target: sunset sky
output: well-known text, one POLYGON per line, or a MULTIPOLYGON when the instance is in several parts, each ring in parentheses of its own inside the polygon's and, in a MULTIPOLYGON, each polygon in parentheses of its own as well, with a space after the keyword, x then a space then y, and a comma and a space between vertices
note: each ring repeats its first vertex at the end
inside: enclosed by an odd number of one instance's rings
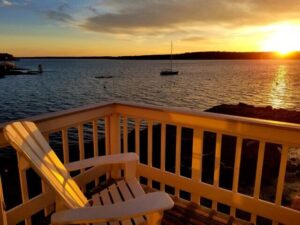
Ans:
POLYGON ((169 53, 170 41, 173 40, 175 53, 198 51, 274 51, 287 52, 300 49, 300 0, 149 0, 35 0, 0 0, 0 52, 8 52, 17 56, 85 56, 161 54, 169 53))

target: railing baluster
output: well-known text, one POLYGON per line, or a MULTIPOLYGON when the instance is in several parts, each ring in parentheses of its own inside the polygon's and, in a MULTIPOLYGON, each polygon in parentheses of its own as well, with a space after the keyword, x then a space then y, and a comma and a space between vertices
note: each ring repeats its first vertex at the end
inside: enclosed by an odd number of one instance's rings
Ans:
POLYGON ((111 124, 109 116, 106 116, 105 119, 105 155, 111 154, 110 141, 110 124, 111 124))
MULTIPOLYGON (((175 174, 178 176, 180 176, 181 168, 181 143, 182 131, 182 127, 178 125, 176 128, 176 148, 175 169, 175 174)), ((175 187, 175 196, 179 197, 180 191, 179 189, 175 187)))
MULTIPOLYGON (((153 121, 151 120, 148 121, 148 125, 147 142, 147 163, 149 167, 152 167, 153 148, 153 121)), ((149 187, 152 187, 152 179, 148 179, 148 181, 147 182, 149 187)))
POLYGON ((281 153, 281 156, 280 165, 278 178, 277 185, 276 195, 275 204, 279 206, 281 205, 282 196, 284 187, 285 178, 286 168, 288 157, 288 152, 289 148, 288 145, 283 145, 281 153))
MULTIPOLYGON (((202 164, 203 138, 203 131, 198 129, 194 129, 193 138, 192 160, 192 180, 199 182, 201 181, 202 169, 202 164)), ((199 204, 200 198, 201 197, 192 193, 191 200, 196 203, 199 204)))
MULTIPOLYGON (((97 120, 93 120, 92 124, 93 130, 93 151, 94 157, 97 157, 99 155, 98 140, 98 122, 97 120)), ((99 184, 99 179, 95 179, 95 185, 98 186, 99 184)))
MULTIPOLYGON (((78 132, 79 148, 79 158, 80 156, 79 160, 83 160, 84 158, 84 151, 85 153, 84 146, 84 141, 83 126, 81 123, 78 127, 78 132)), ((81 171, 82 172, 84 172, 83 168, 81 171)))
MULTIPOLYGON (((78 127, 78 132, 79 148, 79 160, 83 160, 85 157, 84 152, 85 154, 84 145, 84 137, 83 128, 83 124, 80 124, 78 127)), ((82 187, 81 187, 83 192, 87 191, 86 190, 86 187, 84 186, 82 187)), ((84 171, 84 169, 80 169, 81 173, 85 172, 84 171)))
POLYGON ((136 119, 135 122, 135 151, 137 155, 140 155, 140 125, 141 121, 140 119, 136 119))
MULTIPOLYGON (((161 144, 160 148, 161 152, 161 156, 160 169, 163 171, 165 171, 165 162, 166 146, 166 123, 162 123, 161 126, 161 144)), ((165 184, 161 183, 160 186, 160 190, 163 191, 164 191, 165 187, 165 184)))
POLYGON ((256 173, 255 181, 254 192, 254 198, 258 199, 260 194, 261 181, 263 165, 264 157, 265 145, 265 141, 260 141, 259 145, 259 149, 257 162, 256 173))
MULTIPOLYGON (((29 200, 28 185, 27 183, 26 170, 31 167, 30 166, 28 162, 19 154, 21 153, 17 153, 18 162, 19 176, 20 181, 21 193, 22 201, 23 203, 28 201, 29 200)), ((32 225, 31 218, 25 218, 25 225, 32 225)))
MULTIPOLYGON (((214 180, 213 185, 216 187, 220 186, 219 185, 220 170, 221 156, 221 149, 222 135, 221 133, 217 133, 216 143, 215 156, 215 161, 214 176, 214 180)), ((213 201, 212 204, 212 208, 215 210, 217 210, 217 201, 213 201)))
POLYGON ((68 132, 67 128, 63 128, 62 131, 63 152, 63 157, 64 163, 69 163, 69 151, 68 136, 68 132))
POLYGON ((4 200, 3 189, 1 177, 0 175, 0 225, 7 225, 7 220, 5 208, 5 204, 4 200))
MULTIPOLYGON (((233 185, 232 189, 233 193, 237 193, 238 191, 239 176, 240 172, 241 155, 242 149, 242 142, 243 140, 241 136, 238 136, 237 139, 235 154, 234 170, 233 179, 233 185)), ((235 216, 235 209, 234 207, 230 207, 230 214, 231 216, 235 216)))
POLYGON ((124 115, 123 118, 123 145, 124 153, 127 153, 128 151, 128 121, 127 116, 124 115))
MULTIPOLYGON (((120 145, 120 115, 118 114, 113 114, 110 116, 109 123, 109 127, 105 129, 109 129, 109 139, 105 139, 110 142, 110 154, 118 154, 121 152, 120 145)), ((113 166, 113 168, 111 172, 111 177, 115 179, 117 179, 121 177, 121 172, 118 167, 119 166, 113 166)), ((107 126, 107 125, 108 124, 104 125, 107 126)))
MULTIPOLYGON (((262 141, 262 139, 259 143, 258 155, 257 162, 256 171, 255 182, 254 189, 254 193, 253 197, 256 199, 258 199, 260 194, 261 181, 263 165, 264 157, 265 145, 265 141, 262 141)), ((251 216, 251 220, 249 220, 253 223, 256 223, 256 215, 252 213, 251 216)))

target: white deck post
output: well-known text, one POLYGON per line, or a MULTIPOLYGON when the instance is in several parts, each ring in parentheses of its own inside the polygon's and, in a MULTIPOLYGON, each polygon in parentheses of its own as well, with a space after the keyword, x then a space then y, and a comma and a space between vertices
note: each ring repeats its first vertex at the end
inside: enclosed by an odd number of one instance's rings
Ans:
MULTIPOLYGON (((110 146, 109 153, 112 154, 117 154, 121 152, 120 145, 120 118, 119 114, 111 114, 109 118, 109 138, 110 146)), ((115 179, 120 178, 121 174, 119 168, 114 168, 111 172, 111 177, 115 179)))

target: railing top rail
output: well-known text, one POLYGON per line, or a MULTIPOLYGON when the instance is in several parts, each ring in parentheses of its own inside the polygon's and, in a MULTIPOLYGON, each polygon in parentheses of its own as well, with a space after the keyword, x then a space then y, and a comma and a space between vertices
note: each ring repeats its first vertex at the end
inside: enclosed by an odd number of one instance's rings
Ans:
POLYGON ((208 131, 217 132, 221 132, 221 133, 235 136, 240 135, 246 138, 264 140, 268 142, 287 144, 294 147, 300 147, 300 140, 299 136, 300 132, 300 125, 291 123, 267 120, 243 117, 205 112, 200 112, 193 110, 152 106, 141 104, 118 102, 115 109, 117 113, 124 114, 130 117, 162 122, 194 128, 200 128, 208 131))
MULTIPOLYGON (((111 101, 98 104, 95 104, 72 109, 55 112, 47 113, 23 119, 34 121, 38 124, 42 132, 49 132, 67 126, 75 125, 85 120, 84 115, 89 115, 89 118, 106 115, 114 113, 118 113, 136 117, 144 117, 147 119, 167 122, 194 127, 204 126, 208 131, 211 130, 221 131, 225 133, 239 133, 246 135, 248 134, 259 137, 283 142, 300 144, 300 140, 296 140, 295 135, 299 135, 300 128, 300 124, 291 123, 268 120, 236 116, 205 112, 201 112, 196 110, 186 109, 174 107, 156 106, 144 104, 139 104, 130 102, 116 101, 111 101), (267 131, 272 131, 272 133, 263 133, 267 131), (255 133, 258 129, 261 133, 255 133), (294 141, 290 141, 294 138, 294 141)), ((8 122, 0 124, 0 146, 5 146, 6 142, 3 136, 2 129, 8 122)))
MULTIPOLYGON (((69 126, 75 125, 81 122, 86 121, 89 119, 94 119, 98 117, 105 116, 114 113, 114 108, 115 102, 103 102, 105 103, 95 104, 89 105, 71 109, 54 112, 47 113, 27 118, 19 119, 25 121, 23 120, 33 121, 38 124, 39 128, 42 132, 52 132, 63 128, 69 126)), ((0 147, 3 147, 7 145, 7 143, 4 137, 3 129, 7 124, 13 122, 12 121, 0 123, 0 147)))
MULTIPOLYGON (((105 107, 114 105, 116 103, 109 101, 107 102, 99 103, 86 105, 84 106, 68 109, 55 112, 53 112, 43 113, 35 116, 19 119, 25 121, 23 120, 33 121, 39 123, 44 121, 47 120, 55 119, 61 117, 65 117, 71 115, 88 111, 105 107)), ((11 121, 7 122, 0 123, 0 130, 2 130, 7 124, 13 122, 11 121)))
POLYGON ((151 110, 168 113, 172 113, 183 114, 193 116, 205 117, 209 117, 213 119, 221 120, 225 120, 233 122, 240 122, 262 126, 274 126, 286 129, 300 130, 300 124, 294 123, 286 122, 271 120, 255 118, 246 117, 233 115, 200 111, 187 108, 179 107, 172 107, 158 106, 129 102, 125 102, 119 101, 113 103, 117 106, 125 106, 137 108, 142 109, 151 110))

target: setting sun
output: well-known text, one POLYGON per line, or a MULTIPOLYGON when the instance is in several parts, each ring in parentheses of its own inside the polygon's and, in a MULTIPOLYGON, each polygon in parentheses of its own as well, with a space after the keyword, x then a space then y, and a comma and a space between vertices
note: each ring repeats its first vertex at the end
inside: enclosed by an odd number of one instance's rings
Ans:
POLYGON ((276 25, 268 27, 267 29, 270 33, 270 35, 263 41, 262 46, 263 50, 266 51, 273 51, 277 52, 282 55, 286 55, 294 51, 299 51, 300 49, 300 31, 299 27, 294 25, 288 24, 279 24, 281 25, 276 25))

